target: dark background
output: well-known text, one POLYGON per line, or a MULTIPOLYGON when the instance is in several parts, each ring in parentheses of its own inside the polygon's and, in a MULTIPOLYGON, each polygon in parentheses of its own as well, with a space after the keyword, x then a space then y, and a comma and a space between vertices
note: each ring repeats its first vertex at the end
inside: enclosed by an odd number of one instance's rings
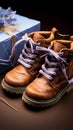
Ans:
MULTIPOLYGON (((7 93, 2 90, 1 85, 0 87, 0 96, 7 100, 11 105, 18 109, 18 112, 15 111, 10 108, 2 102, 0 102, 0 130, 73 130, 73 91, 69 92, 69 93, 64 95, 60 101, 54 106, 53 107, 42 110, 33 109, 29 107, 26 106, 22 101, 21 96, 17 97, 14 96, 7 93)), ((69 0, 65 2, 64 0, 62 1, 43 1, 37 0, 32 1, 28 0, 0 0, 0 6, 3 6, 1 7, 6 8, 11 7, 12 9, 17 11, 17 13, 33 19, 40 20, 41 22, 41 30, 49 30, 53 27, 55 27, 60 31, 58 32, 69 34, 73 34, 73 9, 72 4, 69 0)), ((1 75, 0 78, 0 82, 2 81, 3 75, 1 75)))
POLYGON ((41 30, 49 30, 53 27, 55 26, 60 32, 65 33, 73 34, 73 9, 72 5, 73 5, 71 1, 69 0, 68 1, 60 0, 56 1, 56 0, 54 1, 50 0, 48 1, 44 0, 46 1, 40 0, 30 0, 32 1, 28 0, 0 0, 0 6, 5 7, 3 8, 8 8, 9 6, 13 8, 11 9, 18 11, 16 12, 20 14, 31 18, 36 19, 41 21, 41 30))

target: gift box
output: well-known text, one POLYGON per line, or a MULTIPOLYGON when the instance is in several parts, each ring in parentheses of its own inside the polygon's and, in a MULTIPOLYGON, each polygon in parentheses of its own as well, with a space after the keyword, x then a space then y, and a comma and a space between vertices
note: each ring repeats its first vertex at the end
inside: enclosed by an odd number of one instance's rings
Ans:
MULTIPOLYGON (((20 15, 15 13, 16 21, 15 25, 12 24, 12 25, 8 23, 4 23, 3 24, 7 24, 9 25, 5 25, 5 26, 2 30, 2 25, 0 27, 0 73, 1 73, 8 70, 9 69, 10 69, 14 66, 13 63, 14 61, 11 60, 10 62, 10 58, 12 51, 12 49, 16 42, 26 33, 28 34, 29 33, 35 31, 39 31, 40 29, 40 21, 33 19, 23 16, 20 15), (13 26, 17 28, 14 29, 13 26)), ((24 44, 24 42, 21 42, 16 48, 16 53, 15 51, 16 55, 15 55, 16 57, 15 58, 16 62, 23 48, 24 44)), ((8 19, 7 16, 7 14, 4 14, 6 16, 3 16, 3 13, 2 13, 0 17, 2 18, 1 21, 1 23, 3 19, 3 23, 4 22, 9 22, 10 19, 11 21, 11 18, 8 19), (4 21, 5 20, 7 19, 8 21, 4 21)), ((8 14, 8 16, 10 12, 7 12, 8 14)), ((11 12, 13 13, 15 12, 13 11, 11 12)), ((5 11, 5 9, 2 10, 5 11)))

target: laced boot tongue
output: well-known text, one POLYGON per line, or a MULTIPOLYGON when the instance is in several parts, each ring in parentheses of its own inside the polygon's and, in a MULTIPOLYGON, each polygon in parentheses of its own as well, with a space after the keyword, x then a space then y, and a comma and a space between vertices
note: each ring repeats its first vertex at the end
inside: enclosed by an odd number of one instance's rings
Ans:
POLYGON ((28 37, 32 38, 35 43, 37 43, 41 40, 44 39, 44 36, 42 35, 38 32, 31 32, 33 33, 29 33, 28 36, 28 37))
POLYGON ((43 32, 45 31, 41 31, 39 32, 33 32, 28 35, 28 36, 32 38, 35 43, 40 43, 40 46, 43 46, 47 48, 50 44, 50 42, 48 41, 52 40, 50 39, 54 37, 52 36, 51 35, 51 31, 46 32, 48 31, 43 32))
POLYGON ((33 36, 33 41, 35 42, 39 42, 39 41, 44 39, 44 36, 43 36, 37 32, 35 32, 33 36))
POLYGON ((62 44, 56 41, 53 41, 52 45, 53 43, 52 48, 55 52, 58 52, 64 48, 65 48, 67 47, 62 44))

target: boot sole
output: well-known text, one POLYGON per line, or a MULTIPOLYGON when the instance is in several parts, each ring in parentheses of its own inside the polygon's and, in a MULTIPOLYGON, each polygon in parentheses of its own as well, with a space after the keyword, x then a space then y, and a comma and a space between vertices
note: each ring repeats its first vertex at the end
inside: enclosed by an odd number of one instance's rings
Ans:
POLYGON ((25 94, 25 90, 22 96, 23 103, 24 102, 27 104, 32 106, 33 107, 43 107, 41 108, 46 107, 50 107, 54 105, 58 102, 59 102, 59 101, 65 93, 66 93, 70 92, 73 88, 73 83, 69 84, 71 85, 68 85, 56 95, 57 96, 49 100, 35 100, 29 97, 25 94))
POLYGON ((13 87, 8 84, 4 81, 4 78, 1 83, 2 88, 7 91, 11 93, 19 94, 23 94, 24 90, 24 88, 23 87, 17 88, 19 87, 13 87))

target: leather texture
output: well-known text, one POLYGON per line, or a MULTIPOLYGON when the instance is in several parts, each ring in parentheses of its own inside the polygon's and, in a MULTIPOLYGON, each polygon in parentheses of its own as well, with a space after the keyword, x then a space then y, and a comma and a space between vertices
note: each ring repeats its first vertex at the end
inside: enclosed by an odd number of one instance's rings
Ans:
MULTIPOLYGON (((56 75, 57 76, 54 76, 53 80, 48 80, 48 78, 45 78, 47 77, 41 75, 37 77, 34 81, 27 86, 25 90, 25 94, 28 95, 26 96, 31 98, 32 101, 32 99, 37 100, 45 100, 43 101, 49 100, 57 96, 57 94, 69 84, 61 69, 61 66, 60 66, 58 71, 56 75)), ((53 49, 58 52, 59 50, 59 52, 63 52, 64 59, 65 58, 67 58, 67 65, 65 65, 66 72, 68 76, 68 80, 71 80, 69 79, 73 78, 73 42, 69 42, 68 40, 67 44, 65 40, 65 43, 63 39, 62 42, 60 40, 60 44, 57 40, 56 43, 54 40, 54 45, 55 45, 53 49)), ((50 58, 49 55, 48 57, 50 58)), ((49 66, 48 67, 49 69, 49 66)), ((24 94, 23 95, 24 97, 24 94)))
MULTIPOLYGON (((38 52, 37 54, 37 58, 36 56, 35 61, 31 68, 28 69, 28 68, 19 63, 14 68, 8 72, 6 74, 4 78, 4 82, 6 83, 5 88, 8 92, 8 88, 7 89, 8 85, 9 85, 14 88, 15 87, 19 87, 17 88, 22 87, 24 87, 30 83, 37 75, 41 66, 44 62, 44 57, 42 58, 40 58, 42 54, 43 56, 43 52, 38 52)), ((28 34, 28 37, 32 38, 32 39, 35 43, 33 44, 38 44, 40 41, 40 46, 43 47, 48 48, 48 45, 49 47, 51 41, 55 39, 55 33, 57 30, 56 28, 52 28, 51 31, 42 31, 32 32, 28 34)), ((13 92, 12 91, 12 87, 9 91, 13 92)))

